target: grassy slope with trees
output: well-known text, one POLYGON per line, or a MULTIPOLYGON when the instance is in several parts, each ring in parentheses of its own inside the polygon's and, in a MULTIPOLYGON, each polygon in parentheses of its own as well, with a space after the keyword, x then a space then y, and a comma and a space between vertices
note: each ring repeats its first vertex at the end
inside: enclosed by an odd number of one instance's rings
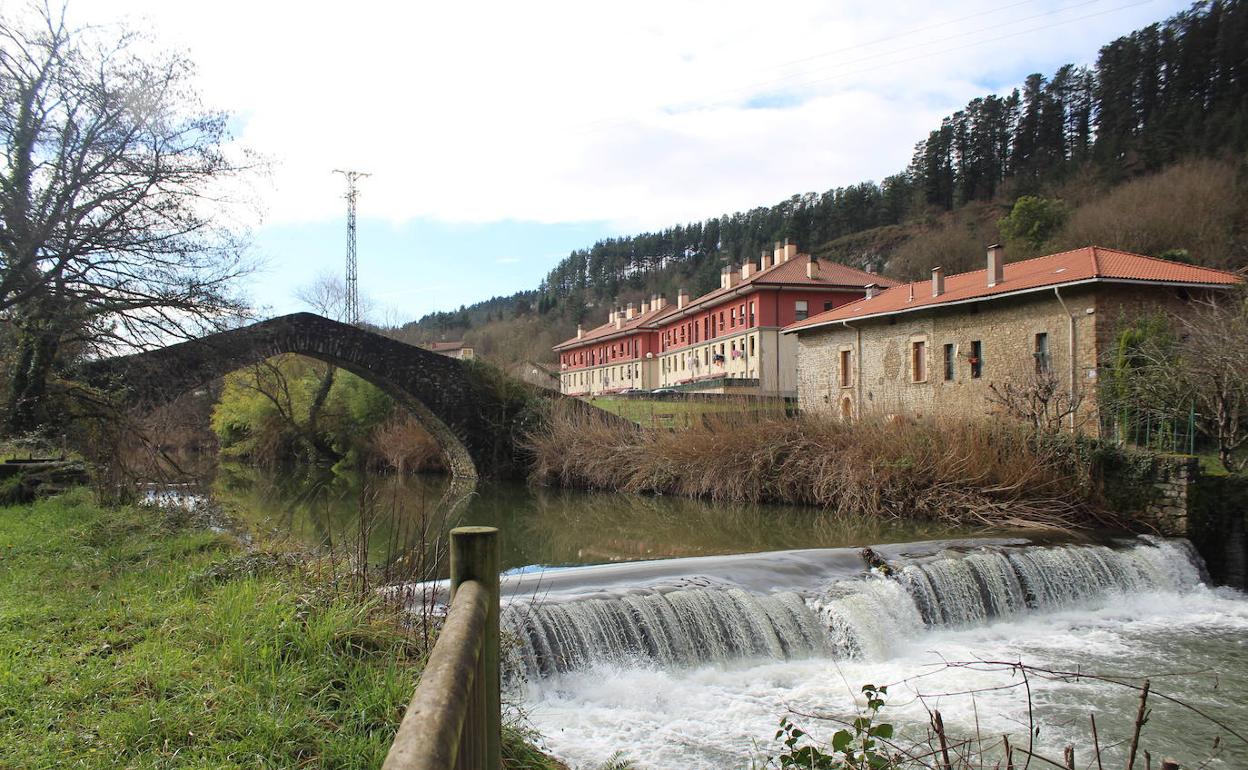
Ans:
POLYGON ((1248 1, 1198 3, 1192 9, 1104 45, 1093 68, 1065 65, 1048 77, 1035 73, 1010 94, 979 97, 948 117, 916 147, 910 167, 883 180, 799 195, 778 204, 632 236, 606 239, 568 255, 535 290, 494 298, 455 311, 429 314, 399 332, 410 341, 465 338, 485 357, 505 365, 524 360, 552 360, 550 346, 572 335, 578 322, 599 323, 610 305, 686 287, 697 294, 715 287, 721 266, 754 258, 777 239, 790 238, 819 257, 883 271, 900 278, 919 279, 938 264, 950 272, 979 268, 985 245, 1005 239, 1012 259, 1092 243, 1158 256, 1169 255, 1219 267, 1238 268, 1248 264, 1248 177, 1244 155, 1248 141, 1248 1))

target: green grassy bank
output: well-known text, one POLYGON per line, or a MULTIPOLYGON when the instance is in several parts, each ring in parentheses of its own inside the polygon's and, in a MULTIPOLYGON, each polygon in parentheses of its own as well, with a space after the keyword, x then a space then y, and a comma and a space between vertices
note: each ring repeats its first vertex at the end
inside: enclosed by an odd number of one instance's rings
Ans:
MULTIPOLYGON (((318 563, 243 550, 231 536, 206 531, 184 517, 151 509, 101 509, 84 493, 73 493, 27 506, 0 507, 0 768, 379 768, 418 678, 424 652, 400 628, 392 611, 350 592, 335 589, 331 570, 318 563)), ((545 760, 513 732, 506 737, 509 767, 545 767, 545 760)))
POLYGON ((699 424, 704 416, 737 415, 746 414, 761 417, 784 416, 785 406, 781 400, 768 398, 732 398, 714 399, 684 398, 652 399, 602 396, 588 399, 589 404, 646 427, 685 428, 699 424))

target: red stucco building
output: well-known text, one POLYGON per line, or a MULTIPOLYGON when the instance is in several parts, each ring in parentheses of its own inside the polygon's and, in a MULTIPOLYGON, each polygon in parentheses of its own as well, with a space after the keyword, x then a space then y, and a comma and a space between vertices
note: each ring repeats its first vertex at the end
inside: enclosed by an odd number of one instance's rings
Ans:
POLYGON ((638 389, 670 388, 694 392, 729 392, 791 396, 796 394, 795 341, 778 333, 783 327, 863 297, 869 284, 885 288, 896 284, 888 278, 798 253, 796 246, 785 242, 759 260, 723 270, 719 288, 694 299, 682 290, 674 303, 659 295, 640 305, 611 310, 605 324, 588 330, 578 329, 578 335, 553 347, 559 358, 561 391, 570 395, 592 395, 638 389))

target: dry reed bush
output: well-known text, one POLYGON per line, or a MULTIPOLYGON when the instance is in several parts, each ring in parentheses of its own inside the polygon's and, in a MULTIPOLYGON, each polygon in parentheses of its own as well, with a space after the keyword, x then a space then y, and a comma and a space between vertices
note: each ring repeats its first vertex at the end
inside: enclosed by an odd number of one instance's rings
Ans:
POLYGON ((536 482, 583 488, 678 495, 728 502, 785 502, 818 506, 839 514, 859 514, 1007 527, 1064 529, 1115 523, 1092 499, 1087 473, 1061 443, 1048 447, 1019 425, 1004 421, 894 421, 870 419, 849 423, 817 416, 708 415, 687 430, 635 428, 579 410, 556 409, 549 422, 529 438, 536 482))
POLYGON ((405 409, 397 408, 385 422, 375 427, 370 434, 368 447, 371 460, 400 474, 429 471, 444 470, 444 465, 441 447, 412 414, 405 409))

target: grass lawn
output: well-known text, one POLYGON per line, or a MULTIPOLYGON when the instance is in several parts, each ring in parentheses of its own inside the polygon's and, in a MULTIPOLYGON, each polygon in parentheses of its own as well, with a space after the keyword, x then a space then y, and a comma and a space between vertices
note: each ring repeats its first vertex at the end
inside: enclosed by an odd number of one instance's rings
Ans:
POLYGON ((735 414, 784 415, 784 406, 782 401, 771 399, 709 400, 671 400, 628 398, 595 397, 588 400, 592 405, 647 427, 687 427, 703 415, 724 414, 735 414))
MULTIPOLYGON (((329 578, 318 575, 315 563, 245 552, 232 537, 199 529, 183 516, 150 509, 101 509, 81 490, 27 506, 0 507, 0 768, 373 768, 380 767, 424 662, 422 650, 400 631, 392 612, 359 596, 335 590, 329 578)), ((505 738, 511 767, 544 767, 544 759, 512 732, 505 738)))

